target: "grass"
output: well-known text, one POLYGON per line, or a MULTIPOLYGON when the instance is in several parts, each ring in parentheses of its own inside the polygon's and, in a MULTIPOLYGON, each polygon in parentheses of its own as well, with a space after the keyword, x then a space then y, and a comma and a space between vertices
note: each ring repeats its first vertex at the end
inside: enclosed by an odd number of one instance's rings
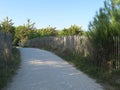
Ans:
POLYGON ((54 49, 50 50, 52 49, 47 49, 53 52, 62 58, 70 63, 71 63, 78 69, 85 73, 89 76, 97 80, 97 82, 101 83, 101 84, 105 89, 106 90, 120 90, 120 70, 114 71, 110 74, 108 71, 104 70, 104 67, 103 70, 98 72, 97 70, 97 66, 96 65, 92 63, 92 61, 93 63, 92 58, 88 57, 90 56, 84 57, 83 55, 76 53, 72 53, 68 50, 63 50, 63 51, 56 49, 52 50, 54 49))
MULTIPOLYGON (((1 65, 0 70, 0 90, 1 90, 1 88, 5 87, 10 80, 11 80, 13 76, 16 72, 16 71, 19 67, 20 63, 20 53, 18 49, 14 48, 12 50, 12 61, 11 59, 9 64, 4 63, 4 62, 0 64, 1 65)), ((3 59, 2 61, 4 61, 3 59)))

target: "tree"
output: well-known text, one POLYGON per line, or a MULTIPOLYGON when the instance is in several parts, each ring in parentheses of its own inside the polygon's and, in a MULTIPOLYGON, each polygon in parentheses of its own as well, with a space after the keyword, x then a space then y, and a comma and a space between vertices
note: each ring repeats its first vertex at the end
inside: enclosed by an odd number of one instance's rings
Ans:
POLYGON ((111 0, 111 5, 112 3, 111 8, 109 11, 111 15, 111 26, 113 30, 113 34, 119 36, 120 36, 120 0, 111 0))
POLYGON ((108 61, 112 59, 110 59, 111 57, 109 56, 112 56, 112 49, 114 45, 113 44, 113 36, 120 36, 120 1, 118 0, 106 0, 104 3, 104 8, 100 8, 99 11, 100 12, 97 12, 95 17, 94 18, 93 22, 90 22, 89 27, 89 31, 88 35, 94 49, 94 53, 93 54, 98 65, 99 64, 101 66, 103 62, 106 62, 106 66, 107 62, 108 61))
POLYGON ((83 32, 81 27, 80 27, 76 25, 72 25, 70 26, 72 27, 68 28, 70 36, 71 35, 82 35, 82 31, 83 32))
POLYGON ((14 33, 15 27, 13 26, 14 24, 12 21, 12 19, 9 19, 7 16, 2 22, 1 20, 0 29, 0 30, 13 35, 11 36, 14 36, 15 31, 14 33))
POLYGON ((26 24, 25 24, 21 26, 16 27, 15 31, 14 44, 17 45, 20 41, 22 45, 27 41, 25 40, 31 39, 35 36, 32 35, 34 35, 36 28, 35 30, 34 24, 36 23, 32 23, 30 19, 28 19, 26 24))
POLYGON ((45 36, 57 36, 58 33, 57 32, 56 27, 50 27, 50 26, 46 28, 39 29, 39 31, 38 31, 42 37, 45 36))
POLYGON ((64 36, 69 35, 82 35, 83 31, 81 27, 76 25, 72 25, 68 28, 64 28, 60 33, 59 31, 59 34, 64 36))
POLYGON ((18 45, 19 42, 24 42, 26 39, 26 35, 25 26, 19 26, 15 28, 15 32, 14 41, 14 45, 18 45))

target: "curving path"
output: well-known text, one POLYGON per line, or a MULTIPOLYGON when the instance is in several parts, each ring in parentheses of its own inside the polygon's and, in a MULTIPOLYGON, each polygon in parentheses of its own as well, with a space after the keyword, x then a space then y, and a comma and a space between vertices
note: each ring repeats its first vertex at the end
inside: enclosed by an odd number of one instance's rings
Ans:
POLYGON ((76 70, 74 67, 63 60, 59 57, 50 52, 38 49, 30 48, 19 48, 21 52, 22 60, 21 66, 19 70, 18 69, 18 73, 13 79, 13 81, 3 90, 103 90, 103 88, 92 79, 90 78, 80 71, 76 70))

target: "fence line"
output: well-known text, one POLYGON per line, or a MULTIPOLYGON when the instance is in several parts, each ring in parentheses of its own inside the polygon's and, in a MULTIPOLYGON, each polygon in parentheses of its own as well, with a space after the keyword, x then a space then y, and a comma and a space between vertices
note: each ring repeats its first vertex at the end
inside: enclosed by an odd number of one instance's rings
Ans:
POLYGON ((27 46, 41 48, 45 48, 43 47, 47 48, 60 49, 61 51, 67 49, 73 52, 78 52, 86 56, 90 54, 91 53, 91 49, 92 49, 89 42, 87 38, 82 36, 81 37, 79 36, 67 36, 63 37, 63 36, 61 37, 49 37, 37 38, 30 40, 28 40, 25 44, 25 46, 27 46))
POLYGON ((0 32, 0 61, 3 60, 7 61, 11 59, 12 57, 11 58, 12 54, 11 56, 12 44, 12 39, 11 35, 9 35, 3 32, 0 32))
POLYGON ((113 50, 114 54, 114 58, 115 56, 114 61, 114 69, 119 69, 120 67, 120 37, 114 37, 114 52, 113 50))
POLYGON ((116 37, 118 36, 112 38, 113 42, 110 47, 112 48, 112 51, 110 51, 111 55, 110 58, 113 59, 109 61, 105 60, 107 55, 106 56, 106 51, 103 52, 98 54, 97 56, 96 53, 93 52, 93 48, 90 43, 90 42, 87 37, 81 36, 64 36, 60 37, 49 37, 37 38, 30 40, 28 40, 25 44, 25 46, 33 47, 42 48, 49 48, 56 49, 60 51, 68 50, 69 51, 76 52, 80 53, 85 56, 93 54, 95 56, 93 57, 98 56, 98 66, 99 68, 103 68, 104 70, 103 66, 105 66, 109 68, 111 70, 115 70, 120 69, 120 37, 116 37), (109 66, 106 66, 107 65, 109 66))

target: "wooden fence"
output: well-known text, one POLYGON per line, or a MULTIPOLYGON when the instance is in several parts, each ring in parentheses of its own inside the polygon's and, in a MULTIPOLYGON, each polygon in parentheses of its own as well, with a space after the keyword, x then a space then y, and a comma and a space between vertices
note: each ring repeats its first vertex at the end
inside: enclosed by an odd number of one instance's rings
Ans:
POLYGON ((114 41, 113 52, 113 57, 114 55, 113 60, 113 69, 120 69, 120 37, 113 37, 114 41))
POLYGON ((116 70, 120 69, 120 37, 114 37, 112 38, 113 42, 113 44, 111 44, 112 49, 110 50, 112 50, 111 53, 112 53, 110 57, 113 60, 105 60, 106 58, 106 56, 108 56, 105 52, 104 50, 102 53, 97 53, 97 54, 93 52, 93 48, 90 43, 90 42, 87 37, 81 36, 67 36, 63 37, 64 36, 60 37, 49 37, 37 38, 30 40, 28 40, 25 44, 25 46, 31 47, 42 48, 48 48, 55 49, 59 50, 59 52, 66 50, 73 51, 71 52, 76 52, 80 53, 85 56, 90 55, 91 55, 92 53, 93 57, 98 56, 98 62, 96 58, 96 60, 98 63, 99 71, 101 68, 104 69, 103 67, 105 66, 111 70, 116 70))
POLYGON ((2 60, 9 61, 10 60, 12 55, 11 56, 12 46, 12 36, 7 34, 3 32, 0 32, 0 61, 4 61, 2 60))
POLYGON ((66 49, 69 50, 73 52, 77 52, 83 54, 85 56, 89 55, 91 53, 92 49, 89 42, 87 38, 82 36, 81 37, 79 36, 65 36, 65 37, 63 36, 61 37, 49 37, 37 38, 30 40, 28 40, 25 44, 25 46, 34 47, 41 48, 45 48, 60 49, 58 50, 62 51, 66 49))

